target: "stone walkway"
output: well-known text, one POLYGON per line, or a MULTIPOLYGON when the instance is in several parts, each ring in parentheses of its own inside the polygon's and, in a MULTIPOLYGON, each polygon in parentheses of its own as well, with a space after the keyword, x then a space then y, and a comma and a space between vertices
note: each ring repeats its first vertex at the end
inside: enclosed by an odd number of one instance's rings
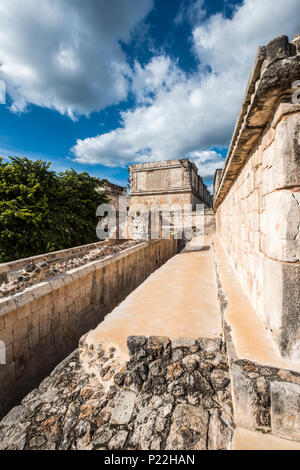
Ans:
POLYGON ((220 338, 222 334, 220 313, 211 239, 206 237, 202 247, 201 239, 195 239, 180 253, 172 258, 159 269, 152 274, 145 282, 134 291, 117 307, 104 320, 87 338, 87 343, 96 346, 100 343, 109 344, 119 349, 127 356, 127 337, 133 335, 178 337, 197 338, 220 338))
POLYGON ((251 431, 246 429, 236 428, 233 439, 232 446, 232 450, 300 450, 300 442, 291 441, 284 439, 268 434, 264 434, 260 432, 251 431))
POLYGON ((237 356, 241 359, 246 359, 263 365, 300 372, 300 367, 299 363, 290 359, 285 359, 280 356, 270 335, 255 311, 249 299, 244 292, 231 265, 227 255, 219 239, 215 237, 215 248, 218 268, 218 272, 223 289, 226 294, 228 305, 224 314, 224 318, 231 329, 232 338, 237 356))

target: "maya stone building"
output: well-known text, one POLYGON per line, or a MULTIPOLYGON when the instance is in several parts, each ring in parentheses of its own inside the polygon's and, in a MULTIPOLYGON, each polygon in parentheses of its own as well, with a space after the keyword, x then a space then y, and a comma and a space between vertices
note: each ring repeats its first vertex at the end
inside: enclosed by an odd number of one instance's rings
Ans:
POLYGON ((211 197, 202 179, 198 174, 196 165, 187 159, 172 160, 131 165, 129 168, 130 176, 130 204, 140 204, 149 207, 155 204, 160 205, 191 204, 194 210, 197 204, 204 204, 207 208, 211 208, 211 197))

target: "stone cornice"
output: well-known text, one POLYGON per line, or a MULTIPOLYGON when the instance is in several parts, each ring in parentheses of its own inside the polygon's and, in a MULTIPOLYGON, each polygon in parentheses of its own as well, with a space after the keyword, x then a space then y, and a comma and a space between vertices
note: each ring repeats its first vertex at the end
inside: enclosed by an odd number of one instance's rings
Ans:
POLYGON ((214 209, 217 209, 227 194, 250 153, 263 135, 268 124, 272 120, 277 107, 282 102, 287 101, 291 103, 292 83, 300 79, 300 57, 298 44, 289 43, 286 35, 272 41, 265 47, 259 48, 246 90, 245 96, 233 135, 219 186, 216 190, 214 201, 214 209))
POLYGON ((133 191, 130 193, 130 197, 133 196, 139 196, 154 195, 158 195, 178 193, 188 193, 192 192, 192 188, 188 187, 189 188, 176 188, 168 190, 162 190, 142 191, 133 191))
POLYGON ((131 165, 127 169, 131 172, 139 171, 160 169, 181 167, 185 164, 191 164, 191 162, 187 159, 175 159, 173 160, 168 160, 153 162, 149 162, 131 165))

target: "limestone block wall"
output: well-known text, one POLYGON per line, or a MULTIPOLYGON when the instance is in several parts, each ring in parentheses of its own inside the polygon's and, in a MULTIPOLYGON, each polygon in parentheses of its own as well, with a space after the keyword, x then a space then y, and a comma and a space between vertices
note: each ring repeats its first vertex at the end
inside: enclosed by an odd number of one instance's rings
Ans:
POLYGON ((229 152, 221 180, 215 196, 217 231, 238 274, 241 283, 261 319, 272 334, 282 356, 288 356, 300 361, 300 164, 300 105, 292 102, 292 85, 297 75, 300 76, 300 57, 285 36, 275 40, 259 52, 246 94, 245 99, 229 152))
POLYGON ((0 300, 0 341, 5 343, 6 365, 0 365, 0 416, 2 416, 28 392, 34 388, 52 369, 58 363, 77 347, 80 336, 98 325, 103 318, 108 313, 155 270, 178 251, 178 241, 169 239, 142 243, 115 254, 72 270, 28 288, 21 292, 0 300))

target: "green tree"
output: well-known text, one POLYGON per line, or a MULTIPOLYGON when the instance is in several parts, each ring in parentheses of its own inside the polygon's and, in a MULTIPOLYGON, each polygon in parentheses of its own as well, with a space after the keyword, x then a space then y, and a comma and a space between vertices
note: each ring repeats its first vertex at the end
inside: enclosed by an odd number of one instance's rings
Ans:
POLYGON ((108 200, 104 194, 95 190, 103 185, 107 181, 92 177, 86 173, 78 173, 72 169, 65 172, 57 174, 49 169, 50 164, 40 160, 32 161, 26 158, 15 157, 5 162, 0 157, 0 262, 5 262, 97 241, 96 232, 96 207, 108 200))

